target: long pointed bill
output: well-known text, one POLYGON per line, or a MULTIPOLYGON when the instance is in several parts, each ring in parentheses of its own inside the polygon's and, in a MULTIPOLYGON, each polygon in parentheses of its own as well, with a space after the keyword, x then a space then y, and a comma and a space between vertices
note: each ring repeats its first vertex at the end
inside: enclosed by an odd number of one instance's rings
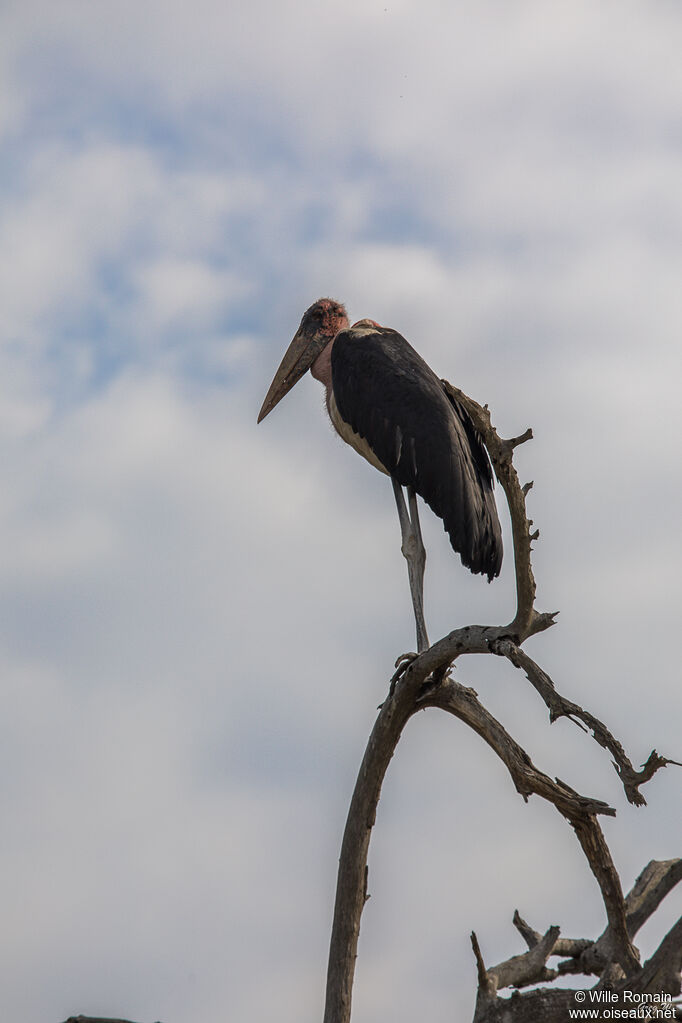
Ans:
POLYGON ((288 348, 274 377, 260 411, 257 422, 260 423, 304 374, 308 370, 327 343, 327 339, 311 337, 299 329, 288 348))

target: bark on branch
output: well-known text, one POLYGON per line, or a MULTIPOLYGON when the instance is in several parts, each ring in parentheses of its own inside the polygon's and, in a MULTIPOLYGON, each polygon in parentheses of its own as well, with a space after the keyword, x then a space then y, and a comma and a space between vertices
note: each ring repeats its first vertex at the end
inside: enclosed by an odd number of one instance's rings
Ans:
POLYGON ((494 653, 507 657, 514 666, 524 670, 528 679, 544 701, 549 710, 551 723, 564 716, 577 723, 581 722, 590 730, 595 741, 612 754, 614 766, 622 782, 627 799, 635 805, 645 805, 646 800, 639 790, 640 786, 651 779, 659 768, 678 762, 659 756, 654 749, 639 772, 634 769, 621 744, 598 718, 558 693, 550 676, 508 637, 494 642, 492 648, 494 653))
MULTIPOLYGON (((518 793, 526 800, 533 794, 547 801, 563 816, 576 835, 600 888, 608 925, 599 938, 562 938, 557 924, 540 934, 515 912, 514 924, 527 945, 527 951, 487 968, 476 934, 470 935, 479 978, 474 1023, 564 1023, 584 992, 549 986, 521 993, 528 985, 547 984, 565 974, 593 975, 599 979, 589 998, 593 1006, 606 991, 617 1000, 627 991, 639 996, 679 996, 682 965, 682 918, 667 933, 652 956, 642 966, 632 938, 682 877, 682 859, 648 863, 626 898, 597 817, 616 814, 603 800, 581 794, 537 768, 528 754, 482 704, 474 691, 448 676, 453 663, 467 654, 496 654, 523 670, 549 710, 550 722, 566 716, 585 729, 612 757, 629 802, 639 806, 645 802, 640 789, 663 765, 677 763, 652 752, 640 772, 635 770, 621 743, 598 718, 558 693, 550 676, 521 649, 526 639, 554 625, 557 612, 539 612, 535 607, 536 586, 532 566, 532 543, 540 536, 526 512, 526 499, 533 483, 520 484, 513 462, 514 449, 532 437, 531 429, 512 439, 501 439, 492 425, 489 411, 443 380, 444 387, 465 407, 489 451, 496 477, 504 491, 510 511, 516 588, 516 610, 508 625, 469 625, 452 631, 421 654, 400 658, 368 741, 352 797, 341 850, 328 970, 324 1023, 350 1023, 352 990, 361 916, 367 897, 368 850, 384 777, 405 725, 417 711, 430 707, 449 712, 475 731, 503 762, 518 793), (561 959, 554 967, 547 964, 551 957, 561 959), (499 993, 512 988, 510 998, 499 993)), ((123 1020, 77 1016, 65 1023, 128 1023, 123 1020)))
MULTIPOLYGON (((513 922, 528 945, 528 951, 493 967, 486 968, 477 938, 472 934, 472 944, 477 967, 478 983, 475 1023, 513 1020, 526 1021, 543 1018, 543 1023, 564 1022, 569 1008, 579 1007, 583 989, 550 989, 509 998, 498 998, 498 992, 504 987, 518 988, 532 984, 544 983, 564 974, 595 974, 604 977, 612 974, 612 960, 602 937, 596 940, 560 938, 558 926, 552 927, 543 935, 535 931, 516 911, 513 922), (552 969, 546 966, 549 957, 567 955, 571 957, 552 969)), ((608 992, 622 1007, 634 1004, 655 1004, 637 1000, 667 994, 673 1000, 680 992, 680 971, 682 967, 682 919, 671 929, 647 962, 608 987, 602 984, 595 989, 591 1006, 599 1003, 599 992, 608 992)), ((625 900, 628 930, 631 938, 682 876, 682 859, 663 862, 651 861, 640 875, 625 900)), ((668 1011, 677 1013, 667 1018, 682 1019, 682 1009, 675 1009, 671 1000, 668 1011)))
POLYGON ((91 1016, 78 1015, 70 1017, 64 1023, 131 1023, 131 1021, 118 1018, 89 1017, 91 1016))
POLYGON ((444 386, 465 406, 488 449, 497 479, 505 492, 511 518, 516 588, 516 612, 508 626, 472 625, 455 629, 417 657, 401 657, 369 739, 351 801, 342 845, 330 949, 324 1023, 349 1023, 360 919, 366 898, 368 848, 384 777, 403 730, 412 715, 428 706, 452 713, 479 734, 504 763, 518 792, 527 800, 533 793, 551 803, 572 827, 598 883, 607 916, 607 928, 598 939, 562 939, 555 925, 540 936, 519 918, 515 920, 528 945, 528 951, 487 970, 475 935, 471 935, 480 980, 474 1023, 566 1020, 568 1008, 575 1007, 575 992, 551 988, 500 999, 499 989, 551 981, 562 972, 592 972, 612 987, 637 981, 645 992, 656 982, 679 992, 679 923, 668 933, 653 957, 642 967, 631 937, 680 877, 676 860, 666 865, 649 864, 626 900, 614 862, 598 822, 598 815, 616 812, 602 800, 580 795, 559 779, 553 779, 535 766, 528 754, 481 703, 474 691, 448 677, 452 664, 464 655, 490 653, 505 657, 516 667, 522 668, 550 711, 550 721, 565 715, 590 730, 595 740, 611 753, 628 799, 639 806, 644 801, 638 789, 669 761, 653 752, 642 771, 635 771, 621 744, 600 720, 558 694, 550 677, 520 647, 527 638, 553 625, 557 613, 538 612, 534 605, 536 589, 531 560, 532 543, 539 535, 526 511, 526 498, 532 484, 521 486, 512 459, 514 449, 533 435, 530 430, 511 440, 502 440, 492 425, 489 411, 443 380, 444 386), (558 955, 570 957, 554 969, 547 966, 548 957, 558 955))

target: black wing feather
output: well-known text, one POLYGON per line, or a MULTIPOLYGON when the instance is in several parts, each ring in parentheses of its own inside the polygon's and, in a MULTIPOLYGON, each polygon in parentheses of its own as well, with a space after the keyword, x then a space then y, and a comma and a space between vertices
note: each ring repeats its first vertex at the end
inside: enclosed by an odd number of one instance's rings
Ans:
POLYGON ((332 385, 337 408, 344 421, 368 443, 377 457, 399 484, 412 486, 443 521, 453 547, 470 571, 487 575, 489 579, 499 575, 502 558, 501 532, 493 492, 493 478, 487 452, 465 409, 444 390, 441 381, 399 332, 379 326, 368 333, 368 328, 343 330, 336 336, 332 351, 332 385))

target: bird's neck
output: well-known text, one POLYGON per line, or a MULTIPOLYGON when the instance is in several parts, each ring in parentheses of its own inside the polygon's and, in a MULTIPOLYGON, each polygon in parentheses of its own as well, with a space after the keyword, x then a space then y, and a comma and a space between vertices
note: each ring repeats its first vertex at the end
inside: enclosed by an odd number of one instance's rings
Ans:
POLYGON ((311 373, 313 377, 321 382, 325 386, 328 396, 331 391, 332 384, 331 356, 334 339, 332 339, 319 354, 311 367, 311 373))

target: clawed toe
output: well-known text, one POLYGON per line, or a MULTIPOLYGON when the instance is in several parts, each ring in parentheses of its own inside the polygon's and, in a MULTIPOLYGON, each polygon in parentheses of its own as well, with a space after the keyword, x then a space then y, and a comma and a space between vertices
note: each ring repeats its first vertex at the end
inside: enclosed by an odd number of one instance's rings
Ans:
POLYGON ((409 667, 418 656, 416 652, 410 652, 402 654, 398 657, 395 663, 396 670, 390 680, 389 693, 389 698, 393 696, 396 685, 399 680, 405 673, 409 667))
MULTIPOLYGON (((449 677, 453 666, 448 665, 437 669, 426 677, 422 685, 418 698, 423 699, 431 693, 449 677)), ((399 656, 395 663, 395 671, 390 680, 389 693, 389 699, 393 696, 397 683, 404 675, 410 666, 420 654, 413 652, 408 652, 399 656)))

